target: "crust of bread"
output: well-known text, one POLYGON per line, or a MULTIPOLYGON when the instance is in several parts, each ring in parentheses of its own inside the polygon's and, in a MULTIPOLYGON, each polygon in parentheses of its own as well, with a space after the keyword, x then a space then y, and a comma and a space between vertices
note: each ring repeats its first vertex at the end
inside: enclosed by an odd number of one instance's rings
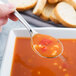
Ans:
POLYGON ((62 0, 70 4, 76 9, 76 0, 62 0))
POLYGON ((16 9, 19 11, 23 11, 28 10, 34 8, 34 6, 37 4, 35 3, 27 7, 17 7, 16 9))
MULTIPOLYGON (((59 11, 57 10, 59 5, 60 5, 58 4, 54 10, 55 12, 54 12, 56 17, 61 24, 63 24, 64 26, 71 27, 75 28, 76 27, 76 24, 70 24, 70 22, 68 22, 68 21, 64 20, 64 18, 63 18, 59 15, 59 13, 58 13, 59 11)), ((74 14, 75 14, 75 12, 72 6, 68 4, 72 8, 72 11, 74 11, 74 14)), ((63 2, 63 3, 67 4, 67 3, 63 2)), ((61 2, 62 3, 62 2, 61 2)), ((63 9, 62 10, 63 10, 63 9)), ((67 9, 66 9, 67 10, 67 9)), ((67 13, 67 12, 66 12, 67 13)), ((70 16, 71 16, 71 15, 70 16)))
POLYGON ((47 0, 38 0, 38 1, 33 11, 33 15, 34 14, 39 16, 42 12, 47 2, 47 0))
POLYGON ((48 21, 50 19, 48 18, 44 15, 45 16, 41 15, 40 18, 43 20, 48 21))
POLYGON ((60 2, 64 0, 58 0, 60 2))
POLYGON ((27 7, 17 7, 16 9, 19 11, 23 11, 28 10, 34 8, 34 6, 37 4, 35 3, 27 7))
POLYGON ((60 23, 56 17, 54 13, 55 11, 54 12, 55 7, 52 11, 52 12, 50 16, 50 20, 57 24, 61 24, 60 23))
POLYGON ((48 0, 48 3, 53 4, 58 2, 60 0, 48 0))
POLYGON ((42 12, 40 17, 44 20, 50 20, 50 15, 52 12, 52 11, 55 7, 55 5, 51 5, 47 3, 44 8, 42 12))
MULTIPOLYGON (((13 4, 17 7, 15 8, 19 11, 23 11, 28 10, 32 8, 36 5, 37 1, 38 0, 33 0, 35 1, 31 3, 32 0, 30 0, 30 5, 23 4, 23 3, 19 5, 16 4, 18 3, 15 4, 15 0, 13 0, 13 3, 12 0, 8 0, 10 4, 11 2, 13 4)), ((25 1, 26 3, 26 0, 25 1)), ((28 4, 28 3, 27 2, 27 4, 28 4)))

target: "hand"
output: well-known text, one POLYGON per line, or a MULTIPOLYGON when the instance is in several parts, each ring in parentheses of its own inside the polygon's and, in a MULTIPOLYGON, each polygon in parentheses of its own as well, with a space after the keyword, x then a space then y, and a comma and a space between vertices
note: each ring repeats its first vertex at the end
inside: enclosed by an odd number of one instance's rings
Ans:
POLYGON ((9 4, 0 4, 0 29, 1 31, 1 27, 5 24, 7 23, 8 19, 9 18, 14 21, 17 21, 18 19, 13 13, 15 9, 15 7, 13 5, 9 4))

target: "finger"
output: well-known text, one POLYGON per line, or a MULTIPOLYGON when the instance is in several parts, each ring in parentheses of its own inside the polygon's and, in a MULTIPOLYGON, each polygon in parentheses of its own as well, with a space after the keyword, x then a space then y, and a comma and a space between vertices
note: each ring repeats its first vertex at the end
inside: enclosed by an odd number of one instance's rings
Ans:
POLYGON ((19 19, 13 14, 10 14, 9 17, 11 20, 16 21, 19 19))
POLYGON ((14 12, 15 8, 13 5, 7 4, 0 4, 0 18, 3 17, 7 16, 8 15, 13 12, 14 12))
POLYGON ((7 23, 8 19, 8 16, 5 17, 1 18, 0 19, 0 26, 1 26, 7 23))

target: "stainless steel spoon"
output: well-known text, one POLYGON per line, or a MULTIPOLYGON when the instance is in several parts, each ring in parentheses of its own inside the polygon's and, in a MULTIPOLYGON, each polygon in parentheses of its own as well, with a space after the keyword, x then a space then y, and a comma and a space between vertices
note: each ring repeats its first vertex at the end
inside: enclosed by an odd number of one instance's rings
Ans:
MULTIPOLYGON (((20 21, 27 29, 29 32, 31 39, 32 44, 33 44, 32 40, 33 42, 32 37, 37 34, 39 33, 33 29, 27 22, 19 13, 16 9, 14 13, 14 14, 20 21)), ((40 54, 35 48, 34 45, 33 47, 35 51, 35 53, 36 53, 40 56, 46 58, 53 58, 51 57, 45 57, 40 54)), ((61 44, 62 48, 62 49, 61 53, 57 56, 54 57, 57 57, 59 56, 62 55, 63 51, 63 45, 60 40, 57 39, 60 44, 61 44)))
MULTIPOLYGON (((39 33, 33 29, 28 23, 19 13, 16 9, 14 12, 14 14, 19 20, 27 29, 29 33, 31 38, 31 41, 33 44, 32 40, 33 42, 32 37, 37 34, 39 33)), ((33 47, 35 51, 35 53, 36 53, 40 56, 46 58, 53 58, 51 57, 45 57, 40 54, 34 47, 33 45, 33 47)), ((62 49, 60 54, 57 56, 55 57, 61 56, 62 55, 63 51, 63 45, 57 38, 58 42, 60 42, 61 46, 62 44, 62 49)), ((0 4, 4 4, 4 3, 0 1, 0 4)), ((61 58, 62 58, 63 57, 61 57, 61 58)))

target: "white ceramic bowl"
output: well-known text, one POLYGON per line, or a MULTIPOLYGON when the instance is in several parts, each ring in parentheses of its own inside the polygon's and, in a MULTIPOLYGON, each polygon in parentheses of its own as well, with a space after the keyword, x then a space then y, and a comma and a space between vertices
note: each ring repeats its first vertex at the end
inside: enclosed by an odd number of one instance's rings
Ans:
MULTIPOLYGON (((10 76, 11 69, 13 57, 14 48, 15 42, 16 37, 29 37, 29 34, 26 29, 15 29, 11 31, 9 35, 7 45, 5 51, 4 57, 2 62, 1 71, 1 75, 0 76, 10 76)), ((76 29, 72 28, 38 28, 36 29, 39 33, 51 35, 52 36, 56 38, 65 38, 76 39, 76 29)))

